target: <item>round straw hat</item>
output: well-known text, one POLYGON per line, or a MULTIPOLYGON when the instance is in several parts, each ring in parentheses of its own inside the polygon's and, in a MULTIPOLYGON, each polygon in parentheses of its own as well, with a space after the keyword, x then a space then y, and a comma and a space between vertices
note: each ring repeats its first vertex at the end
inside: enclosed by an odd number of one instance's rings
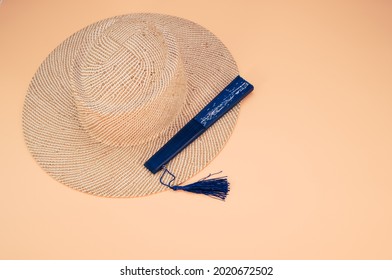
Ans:
MULTIPOLYGON (((199 25, 181 18, 158 14, 131 14, 106 19, 90 25, 75 33, 55 48, 43 62, 32 79, 25 100, 23 112, 23 129, 26 143, 34 158, 45 171, 58 181, 77 190, 95 195, 109 197, 136 197, 160 192, 168 189, 159 182, 160 174, 153 174, 142 165, 227 85, 239 74, 236 63, 228 50, 216 36, 199 25)), ((184 182, 205 167, 219 152, 227 141, 234 127, 239 110, 237 105, 169 163, 168 168, 176 174, 176 185, 184 182)))

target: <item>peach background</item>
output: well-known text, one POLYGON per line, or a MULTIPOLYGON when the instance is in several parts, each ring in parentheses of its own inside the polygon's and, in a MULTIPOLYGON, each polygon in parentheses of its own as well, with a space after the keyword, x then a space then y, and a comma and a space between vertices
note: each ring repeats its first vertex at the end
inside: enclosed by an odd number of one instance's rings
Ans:
POLYGON ((1 126, 0 159, 0 259, 331 259, 392 259, 392 32, 392 1, 217 1, 89 0, 83 1, 5 0, 0 6, 0 119, 1 126), (22 105, 29 82, 39 65, 52 49, 74 32, 99 19, 132 12, 156 12, 170 14, 193 20, 214 32, 230 49, 237 61, 242 75, 254 84, 256 89, 244 102, 235 132, 226 147, 212 163, 193 180, 222 169, 231 181, 232 189, 226 203, 200 196, 168 191, 145 198, 129 199, 106 199, 83 194, 62 185, 51 178, 36 164, 24 144, 21 125, 22 105))

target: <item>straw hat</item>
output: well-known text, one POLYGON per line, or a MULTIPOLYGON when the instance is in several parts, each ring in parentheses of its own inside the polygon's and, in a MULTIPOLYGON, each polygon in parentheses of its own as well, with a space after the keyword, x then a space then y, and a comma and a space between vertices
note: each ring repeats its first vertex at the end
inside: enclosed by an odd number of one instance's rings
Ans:
MULTIPOLYGON (((35 74, 28 89, 23 111, 23 131, 28 148, 39 165, 56 180, 77 190, 95 195, 109 197, 136 197, 160 192, 168 189, 159 182, 160 174, 152 174, 142 164, 162 146, 232 80, 239 74, 236 64, 230 53, 218 38, 204 28, 190 21, 176 17, 158 14, 131 14, 106 19, 90 25, 70 36, 49 54, 35 74)), ((205 167, 219 152, 227 141, 234 127, 240 109, 236 106, 168 164, 168 168, 176 173, 176 184, 184 182, 205 167)))

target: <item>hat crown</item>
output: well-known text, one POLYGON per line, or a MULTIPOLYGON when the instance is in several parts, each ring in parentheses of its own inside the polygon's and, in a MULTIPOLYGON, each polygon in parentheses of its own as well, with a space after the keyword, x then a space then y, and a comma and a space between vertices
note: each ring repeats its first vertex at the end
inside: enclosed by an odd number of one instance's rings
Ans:
POLYGON ((171 124, 180 111, 185 100, 186 94, 186 80, 180 54, 175 37, 164 27, 145 21, 128 20, 124 19, 99 32, 95 31, 87 34, 86 44, 81 46, 73 61, 71 72, 71 82, 80 123, 90 136, 103 143, 114 146, 130 146, 140 144, 156 137, 167 127, 171 124))

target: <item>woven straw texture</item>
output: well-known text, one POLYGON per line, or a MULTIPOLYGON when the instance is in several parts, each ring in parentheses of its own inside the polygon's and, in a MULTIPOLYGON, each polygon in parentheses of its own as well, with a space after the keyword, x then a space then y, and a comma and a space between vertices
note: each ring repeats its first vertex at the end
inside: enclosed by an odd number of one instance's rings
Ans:
MULTIPOLYGON (((176 17, 157 14, 131 14, 106 19, 88 26, 72 35, 57 47, 44 61, 35 74, 28 89, 23 110, 23 129, 26 143, 34 158, 45 171, 58 181, 77 190, 95 195, 109 197, 138 197, 160 192, 168 189, 159 182, 160 172, 154 175, 143 166, 144 162, 162 146, 232 80, 239 74, 236 63, 222 42, 206 29, 190 21, 176 17)), ((236 106, 168 164, 168 169, 177 175, 176 184, 184 182, 205 167, 219 152, 227 141, 234 127, 240 107, 236 106)))

